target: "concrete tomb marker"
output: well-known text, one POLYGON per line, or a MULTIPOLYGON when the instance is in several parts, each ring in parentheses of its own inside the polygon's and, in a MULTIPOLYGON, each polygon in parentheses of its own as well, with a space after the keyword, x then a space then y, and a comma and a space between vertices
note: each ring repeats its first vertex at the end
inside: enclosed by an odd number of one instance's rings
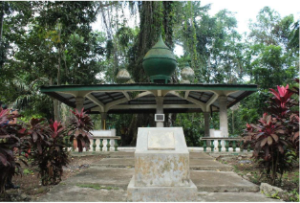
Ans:
POLYGON ((153 132, 149 131, 148 136, 148 150, 175 150, 175 141, 173 132, 167 132, 163 133, 159 132, 153 132))
POLYGON ((178 127, 172 128, 166 128, 161 127, 157 128, 139 128, 135 155, 135 167, 134 175, 127 188, 127 201, 192 201, 197 199, 197 188, 194 183, 190 180, 189 157, 189 153, 186 144, 182 128, 178 127))

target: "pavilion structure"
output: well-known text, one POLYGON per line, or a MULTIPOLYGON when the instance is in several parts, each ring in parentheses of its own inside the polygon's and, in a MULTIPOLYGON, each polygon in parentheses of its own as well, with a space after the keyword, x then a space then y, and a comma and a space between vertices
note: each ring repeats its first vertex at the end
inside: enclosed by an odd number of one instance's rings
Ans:
MULTIPOLYGON (((221 137, 228 137, 228 126, 227 109, 229 108, 257 90, 257 85, 251 84, 169 84, 168 82, 176 67, 176 61, 172 52, 163 42, 161 38, 158 42, 145 56, 143 63, 145 71, 150 76, 151 83, 111 84, 83 85, 75 85, 45 86, 41 87, 41 92, 46 94, 60 101, 73 108, 82 109, 92 114, 101 114, 102 126, 105 126, 105 121, 108 114, 150 114, 187 113, 199 112, 204 114, 205 120, 205 136, 209 137, 210 117, 211 112, 219 112, 221 137)), ((157 127, 163 127, 163 122, 157 122, 157 127)))
POLYGON ((83 108, 90 113, 95 114, 101 114, 102 123, 104 127, 107 114, 119 114, 126 113, 130 114, 171 113, 184 113, 203 112, 205 119, 205 136, 209 136, 209 121, 210 113, 219 111, 220 127, 222 137, 228 137, 228 128, 227 109, 257 90, 257 85, 209 84, 167 84, 145 83, 133 84, 112 84, 90 85, 75 85, 53 86, 41 87, 41 92, 46 94, 60 101, 73 108, 81 109, 83 108))

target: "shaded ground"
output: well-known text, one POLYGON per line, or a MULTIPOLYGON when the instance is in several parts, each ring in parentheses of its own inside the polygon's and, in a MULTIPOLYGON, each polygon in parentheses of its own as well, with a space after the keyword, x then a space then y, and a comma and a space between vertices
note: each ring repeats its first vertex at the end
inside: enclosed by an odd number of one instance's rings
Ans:
MULTIPOLYGON (((22 168, 23 172, 23 176, 13 176, 13 184, 20 186, 20 189, 11 189, 7 190, 7 196, 0 198, 0 201, 34 201, 34 200, 48 192, 54 185, 42 186, 39 175, 37 166, 30 166, 30 162, 27 166, 23 165, 22 168)), ((64 168, 64 172, 62 180, 65 180, 72 176, 73 176, 86 169, 93 163, 102 159, 105 155, 102 156, 98 154, 99 155, 76 156, 72 156, 70 163, 67 167, 64 168)))

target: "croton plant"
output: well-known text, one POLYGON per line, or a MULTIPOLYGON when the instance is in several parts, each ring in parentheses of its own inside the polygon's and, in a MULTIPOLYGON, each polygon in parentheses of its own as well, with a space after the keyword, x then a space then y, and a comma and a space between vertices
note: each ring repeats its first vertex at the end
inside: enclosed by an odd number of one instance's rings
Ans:
POLYGON ((29 123, 29 124, 24 127, 21 125, 8 125, 8 121, 19 116, 19 115, 8 114, 8 110, 1 109, 0 114, 0 194, 5 193, 5 185, 8 177, 20 172, 20 163, 16 162, 16 156, 18 153, 18 160, 22 161, 27 164, 25 160, 29 157, 33 158, 33 163, 39 167, 39 171, 43 185, 52 184, 57 184, 61 179, 63 172, 63 166, 66 166, 69 162, 69 154, 64 149, 66 145, 65 139, 77 139, 79 151, 82 152, 83 148, 89 149, 90 141, 89 142, 90 133, 89 131, 93 129, 93 124, 89 116, 85 113, 83 108, 80 113, 76 110, 71 112, 75 115, 70 119, 70 123, 64 128, 59 121, 49 122, 45 119, 40 119, 32 118, 29 123))
POLYGON ((51 124, 45 123, 41 123, 44 121, 41 119, 35 119, 35 121, 31 121, 31 124, 34 124, 30 130, 34 129, 32 136, 32 141, 37 148, 33 151, 32 156, 34 160, 33 163, 39 167, 39 172, 41 176, 42 185, 55 184, 59 183, 61 181, 61 177, 63 173, 63 166, 67 166, 69 162, 69 158, 68 153, 64 150, 65 146, 64 138, 67 137, 67 133, 66 133, 64 128, 60 122, 56 121, 49 123, 51 124))
POLYGON ((82 108, 79 112, 76 108, 75 111, 70 110, 74 116, 69 119, 69 124, 68 135, 70 135, 70 137, 71 141, 76 140, 77 142, 78 152, 82 152, 84 147, 88 151, 90 147, 90 141, 91 135, 92 135, 90 131, 93 129, 93 123, 91 119, 85 111, 84 113, 84 108, 82 108))
MULTIPOLYGON (((274 95, 269 102, 269 106, 267 110, 270 114, 264 113, 262 118, 259 119, 258 124, 246 124, 245 134, 245 141, 254 145, 253 156, 259 163, 262 169, 262 175, 264 174, 271 178, 274 185, 276 178, 280 183, 283 172, 289 169, 292 165, 292 161, 299 157, 299 112, 292 110, 295 105, 300 104, 292 99, 292 95, 296 93, 297 95, 297 88, 290 90, 288 85, 286 86, 277 86, 277 91, 273 89, 270 89, 270 93, 274 95), (276 176, 279 172, 280 177, 276 176)), ((298 90, 298 96, 299 94, 299 88, 298 90)))
MULTIPOLYGON (((2 109, 1 107, 0 112, 0 194, 5 193, 5 186, 8 177, 12 177, 13 175, 21 173, 20 167, 20 163, 15 160, 15 154, 14 150, 19 149, 19 154, 21 156, 21 151, 26 150, 27 146, 25 141, 24 144, 21 148, 21 142, 25 135, 25 129, 20 125, 8 125, 9 121, 15 118, 20 116, 18 115, 10 114, 8 109, 2 109)), ((19 161, 24 161, 23 157, 19 156, 19 161)))

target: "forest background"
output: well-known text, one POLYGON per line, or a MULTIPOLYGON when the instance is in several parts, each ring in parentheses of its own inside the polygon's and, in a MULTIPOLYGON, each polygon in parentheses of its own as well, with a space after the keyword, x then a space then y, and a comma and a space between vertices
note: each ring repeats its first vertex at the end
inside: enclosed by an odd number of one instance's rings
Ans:
MULTIPOLYGON (((134 82, 148 82, 149 80, 143 73, 141 62, 143 57, 158 39, 158 35, 162 33, 165 42, 172 50, 177 45, 183 47, 183 56, 177 57, 178 65, 172 79, 172 83, 181 83, 180 71, 188 65, 195 71, 194 83, 258 84, 259 90, 245 99, 235 108, 228 109, 229 127, 230 136, 237 136, 241 134, 247 123, 256 123, 263 113, 266 106, 265 102, 272 96, 268 92, 269 88, 275 89, 277 85, 295 85, 294 79, 299 77, 299 22, 292 15, 280 16, 278 12, 268 7, 262 8, 255 19, 249 25, 249 32, 243 36, 237 30, 237 20, 233 12, 222 10, 212 16, 208 15, 211 5, 203 5, 200 1, 190 2, 154 1, 156 2, 139 1, 57 2, 10 2, 0 1, 0 101, 7 104, 12 108, 18 109, 23 116, 19 121, 24 122, 29 121, 31 117, 61 120, 65 122, 70 112, 67 106, 39 92, 40 86, 45 85, 90 84, 116 83, 116 73, 123 68, 127 68, 134 82), (103 31, 94 31, 91 25, 98 20, 103 24, 103 31), (131 18, 136 19, 133 27, 129 22, 131 18)), ((122 145, 134 145, 137 127, 149 125, 146 118, 153 115, 124 115, 108 115, 108 126, 116 127, 118 135, 122 136, 122 145)), ((199 137, 204 136, 204 116, 200 113, 172 115, 172 123, 176 126, 183 126, 188 146, 199 146, 199 137)), ((212 127, 218 130, 219 122, 218 113, 213 113, 211 119, 212 127)), ((96 130, 100 128, 100 115, 92 115, 96 130)))

